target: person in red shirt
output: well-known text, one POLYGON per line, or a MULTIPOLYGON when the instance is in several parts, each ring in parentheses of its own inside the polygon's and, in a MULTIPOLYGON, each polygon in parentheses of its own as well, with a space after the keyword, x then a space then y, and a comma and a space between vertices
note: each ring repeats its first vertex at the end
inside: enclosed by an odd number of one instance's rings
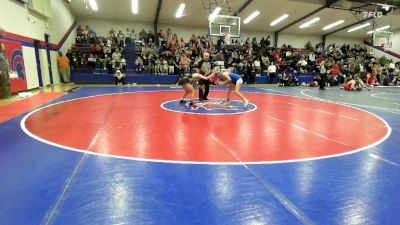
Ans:
POLYGON ((369 85, 373 85, 375 86, 379 85, 379 84, 377 80, 376 75, 377 73, 375 69, 373 69, 372 72, 368 78, 367 82, 369 85))
POLYGON ((338 64, 336 62, 331 68, 331 74, 334 76, 338 76, 336 75, 341 74, 340 68, 338 64))

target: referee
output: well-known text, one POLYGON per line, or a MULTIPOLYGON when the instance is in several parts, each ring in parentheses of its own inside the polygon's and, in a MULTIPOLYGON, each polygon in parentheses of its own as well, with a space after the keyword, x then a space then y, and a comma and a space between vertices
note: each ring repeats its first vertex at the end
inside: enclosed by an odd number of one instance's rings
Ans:
MULTIPOLYGON (((200 70, 204 71, 204 76, 208 76, 212 73, 213 65, 210 60, 210 56, 209 53, 205 52, 204 54, 203 52, 203 59, 200 60, 195 63, 195 65, 200 72, 200 70)), ((199 83, 199 100, 208 100, 208 98, 210 82, 209 80, 199 80, 198 85, 199 83)))

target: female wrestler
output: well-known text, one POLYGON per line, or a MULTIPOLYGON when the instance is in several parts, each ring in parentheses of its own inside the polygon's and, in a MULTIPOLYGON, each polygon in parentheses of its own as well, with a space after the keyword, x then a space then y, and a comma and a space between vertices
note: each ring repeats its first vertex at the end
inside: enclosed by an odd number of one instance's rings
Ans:
POLYGON ((178 82, 178 85, 182 85, 183 89, 184 87, 185 92, 183 96, 180 101, 180 103, 185 103, 185 100, 184 100, 187 95, 191 94, 190 99, 190 106, 193 105, 194 98, 195 94, 195 91, 194 86, 196 86, 198 81, 201 80, 208 80, 212 77, 211 76, 205 77, 204 75, 204 71, 200 70, 199 73, 187 74, 181 77, 178 82))
POLYGON ((353 91, 360 91, 364 88, 368 89, 366 90, 371 90, 363 83, 364 82, 360 79, 353 80, 353 79, 349 81, 344 85, 344 90, 353 91))
MULTIPOLYGON (((240 92, 240 88, 243 83, 243 81, 240 75, 230 72, 227 71, 221 72, 217 69, 216 71, 216 75, 220 78, 221 78, 225 81, 220 81, 219 80, 218 85, 224 86, 222 85, 229 85, 229 88, 227 94, 227 101, 231 100, 230 99, 230 95, 233 89, 235 89, 235 94, 239 97, 240 97, 243 102, 243 107, 245 107, 247 106, 249 102, 240 92)), ((213 76, 215 75, 211 75, 211 77, 213 76)))

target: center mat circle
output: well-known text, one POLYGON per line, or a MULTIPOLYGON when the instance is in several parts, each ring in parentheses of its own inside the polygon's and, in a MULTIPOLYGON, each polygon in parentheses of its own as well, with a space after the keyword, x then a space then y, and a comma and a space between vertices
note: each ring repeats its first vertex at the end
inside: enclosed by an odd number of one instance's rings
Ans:
MULTIPOLYGON (((59 103, 35 110, 26 116, 21 123, 23 130, 32 137, 47 143, 71 150, 87 152, 100 155, 154 161, 164 161, 194 163, 261 163, 295 161, 336 156, 356 152, 380 143, 390 134, 390 128, 385 121, 370 113, 359 109, 342 105, 298 97, 265 93, 245 92, 244 95, 258 108, 250 113, 232 114, 217 116, 181 113, 163 109, 160 105, 170 101, 180 107, 185 107, 176 102, 182 95, 182 91, 157 91, 153 92, 135 92, 94 96, 59 103)), ((214 91, 210 94, 213 99, 226 99, 226 91, 214 91)))

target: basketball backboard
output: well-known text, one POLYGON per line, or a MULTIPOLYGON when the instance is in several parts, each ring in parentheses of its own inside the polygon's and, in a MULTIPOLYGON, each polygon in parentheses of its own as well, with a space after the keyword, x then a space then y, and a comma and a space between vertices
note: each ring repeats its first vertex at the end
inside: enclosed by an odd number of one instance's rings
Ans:
POLYGON ((391 48, 392 46, 392 38, 393 32, 383 31, 375 31, 373 34, 373 46, 384 47, 391 48))
POLYGON ((209 20, 209 32, 210 36, 224 36, 224 33, 230 33, 230 38, 240 37, 240 17, 234 16, 217 15, 213 20, 209 20))

